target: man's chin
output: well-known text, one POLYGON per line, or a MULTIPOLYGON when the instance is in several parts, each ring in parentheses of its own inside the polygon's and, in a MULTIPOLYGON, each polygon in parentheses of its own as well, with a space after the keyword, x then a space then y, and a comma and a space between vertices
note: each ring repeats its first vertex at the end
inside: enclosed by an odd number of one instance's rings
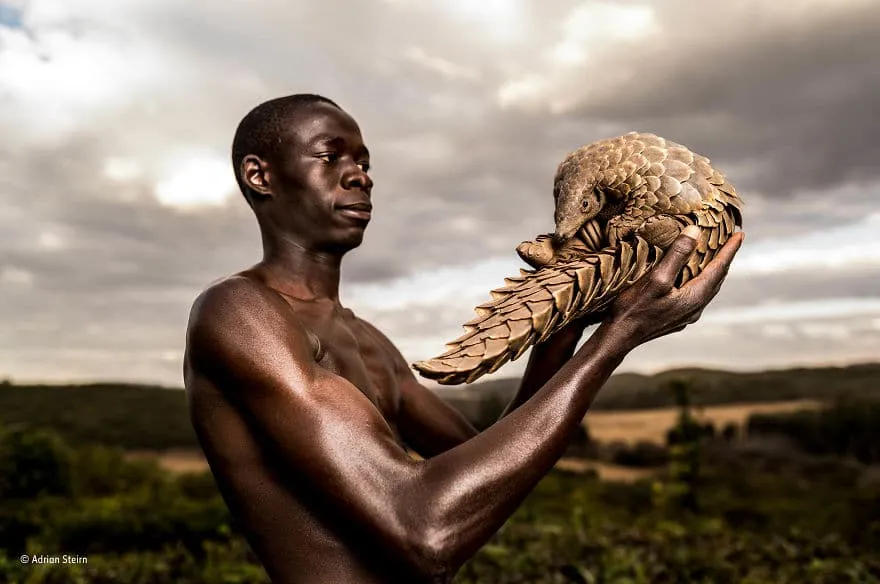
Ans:
POLYGON ((346 230, 346 233, 335 239, 332 243, 332 247, 338 252, 342 252, 343 253, 359 247, 362 243, 364 238, 365 227, 353 228, 346 230))

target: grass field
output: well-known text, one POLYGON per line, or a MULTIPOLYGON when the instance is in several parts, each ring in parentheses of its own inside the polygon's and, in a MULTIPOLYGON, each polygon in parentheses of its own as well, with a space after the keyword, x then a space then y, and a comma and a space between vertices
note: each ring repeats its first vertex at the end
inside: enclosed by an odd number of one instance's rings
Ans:
MULTIPOLYGON (((707 400, 692 413, 720 430, 727 424, 748 423, 748 435, 702 440, 705 428, 677 420, 680 412, 672 408, 593 410, 586 421, 594 441, 578 435, 566 457, 538 484, 519 509, 457 575, 461 584, 559 584, 564 581, 615 584, 645 584, 746 582, 784 584, 880 584, 880 486, 876 473, 880 459, 880 401, 843 399, 840 385, 829 384, 821 396, 770 387, 758 399, 723 404, 707 400), (673 424, 679 429, 674 447, 660 444, 673 424)), ((168 582, 215 584, 268 584, 266 577, 219 494, 194 439, 181 392, 135 388, 3 388, 0 383, 0 500, 12 503, 0 506, 0 580, 12 584, 164 584, 168 582), (38 572, 18 560, 23 550, 32 554, 59 549, 88 557, 88 565, 47 565, 38 572)), ((868 395, 876 378, 860 386, 868 395)))
MULTIPOLYGON (((588 413, 586 420, 592 438, 602 442, 624 441, 630 444, 643 441, 661 444, 665 442, 666 432, 675 425, 678 414, 678 408, 660 408, 651 410, 596 411, 588 413)), ((787 400, 778 402, 733 404, 695 408, 694 415, 700 422, 712 422, 718 430, 730 422, 741 427, 753 413, 776 413, 819 408, 824 404, 815 400, 787 400)))

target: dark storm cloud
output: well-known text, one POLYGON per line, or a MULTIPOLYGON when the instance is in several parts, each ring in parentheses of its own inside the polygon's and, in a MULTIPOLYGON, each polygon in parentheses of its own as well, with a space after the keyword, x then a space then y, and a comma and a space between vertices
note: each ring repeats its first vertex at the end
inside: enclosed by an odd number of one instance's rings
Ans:
POLYGON ((822 191, 848 182, 869 183, 880 176, 880 143, 876 139, 880 125, 880 69, 876 60, 880 52, 880 10, 873 2, 842 3, 838 6, 804 3, 786 8, 784 18, 765 18, 760 12, 735 3, 703 4, 675 2, 658 5, 662 34, 643 55, 621 55, 608 64, 625 70, 630 83, 597 84, 576 106, 577 115, 595 119, 626 121, 630 126, 652 130, 705 152, 715 159, 751 169, 740 180, 742 186, 771 197, 790 196, 810 191, 822 191))

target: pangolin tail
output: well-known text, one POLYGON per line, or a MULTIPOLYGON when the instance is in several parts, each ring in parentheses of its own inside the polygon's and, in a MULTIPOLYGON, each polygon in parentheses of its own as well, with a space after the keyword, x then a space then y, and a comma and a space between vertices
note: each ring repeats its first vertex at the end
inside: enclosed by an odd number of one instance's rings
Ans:
POLYGON ((466 334, 446 345, 448 350, 438 357, 416 363, 412 366, 423 376, 448 385, 470 383, 485 374, 493 372, 509 361, 517 359, 533 344, 542 342, 571 321, 588 313, 596 313, 604 309, 621 289, 636 281, 655 265, 663 255, 663 250, 636 236, 631 239, 582 256, 574 261, 552 264, 536 270, 521 270, 521 276, 505 279, 505 286, 492 291, 493 300, 476 307, 477 317, 464 325, 466 334))

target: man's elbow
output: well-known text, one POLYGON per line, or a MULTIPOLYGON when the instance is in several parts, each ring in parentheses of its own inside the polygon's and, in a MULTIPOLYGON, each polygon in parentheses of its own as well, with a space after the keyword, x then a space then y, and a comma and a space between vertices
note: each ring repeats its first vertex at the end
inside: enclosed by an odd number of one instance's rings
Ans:
POLYGON ((454 539, 445 530, 434 527, 429 524, 419 530, 414 539, 412 547, 414 551, 412 559, 416 569, 426 582, 437 583, 443 583, 450 582, 458 568, 456 562, 457 554, 454 545, 454 539))
POLYGON ((426 519, 425 514, 416 513, 408 528, 401 530, 396 538, 396 551, 401 563, 401 568, 411 573, 408 577, 410 581, 437 583, 444 583, 449 582, 454 574, 450 569, 450 555, 447 539, 442 537, 438 531, 426 519))

